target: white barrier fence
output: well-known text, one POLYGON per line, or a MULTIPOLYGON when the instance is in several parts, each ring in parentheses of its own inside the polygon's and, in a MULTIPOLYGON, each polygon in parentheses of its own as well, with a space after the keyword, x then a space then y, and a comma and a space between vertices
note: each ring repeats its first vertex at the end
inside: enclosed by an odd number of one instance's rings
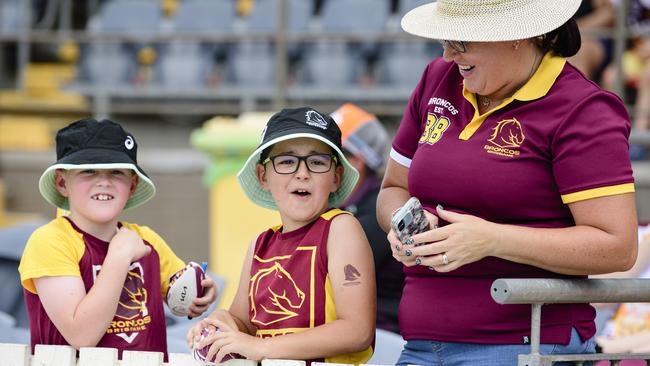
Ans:
MULTIPOLYGON (((0 343, 0 366, 204 366, 204 363, 194 360, 190 354, 179 354, 175 353, 169 354, 169 362, 163 362, 163 354, 158 352, 147 352, 123 351, 122 360, 118 360, 118 350, 111 348, 81 348, 77 359, 75 348, 68 346, 44 345, 37 345, 33 356, 29 345, 0 343)), ((261 366, 306 366, 306 361, 288 360, 262 360, 261 366)), ((243 360, 233 359, 220 364, 230 366, 257 366, 258 362, 250 360, 243 360)), ((314 366, 335 366, 344 364, 335 364, 313 363, 314 366)))

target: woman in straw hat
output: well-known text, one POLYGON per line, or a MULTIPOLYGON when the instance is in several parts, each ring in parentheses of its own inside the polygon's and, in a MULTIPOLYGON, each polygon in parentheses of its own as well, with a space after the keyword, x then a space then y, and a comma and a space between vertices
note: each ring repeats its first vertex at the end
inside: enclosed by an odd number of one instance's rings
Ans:
MULTIPOLYGON (((400 306, 400 331, 407 341, 399 364, 456 365, 516 365, 518 354, 530 353, 530 307, 526 305, 497 305, 490 296, 490 284, 498 277, 583 278, 590 274, 627 270, 635 261, 637 224, 632 171, 628 153, 629 117, 620 99, 589 81, 565 60, 580 49, 580 35, 573 16, 581 0, 441 0, 413 9, 402 18, 402 28, 410 33, 442 42, 444 49, 443 57, 429 63, 408 104, 395 137, 378 201, 378 222, 389 232, 391 213, 413 196, 421 200, 433 229, 400 241, 391 229, 388 235, 394 257, 405 265, 406 282, 400 306)), ((594 309, 588 304, 560 304, 544 306, 541 334, 541 353, 594 353, 594 309)))

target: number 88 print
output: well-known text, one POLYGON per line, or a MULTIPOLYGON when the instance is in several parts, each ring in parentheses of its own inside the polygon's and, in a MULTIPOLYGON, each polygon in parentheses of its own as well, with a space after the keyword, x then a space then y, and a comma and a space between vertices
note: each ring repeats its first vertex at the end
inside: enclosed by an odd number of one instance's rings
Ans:
POLYGON ((428 113, 427 118, 425 129, 418 143, 426 143, 432 145, 439 141, 444 133, 450 125, 450 122, 448 118, 443 116, 439 117, 432 113, 428 113))

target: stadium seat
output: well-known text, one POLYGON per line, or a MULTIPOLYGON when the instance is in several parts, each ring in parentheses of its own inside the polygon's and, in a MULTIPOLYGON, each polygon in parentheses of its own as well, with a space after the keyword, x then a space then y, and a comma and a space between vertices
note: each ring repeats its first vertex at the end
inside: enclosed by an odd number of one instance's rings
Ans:
MULTIPOLYGON (((118 85, 129 84, 135 79, 138 68, 137 55, 139 49, 148 45, 144 39, 140 42, 121 43, 111 42, 93 42, 82 47, 82 53, 80 59, 80 78, 95 85, 118 85)), ((96 16, 89 21, 88 29, 89 33, 96 35, 117 34, 139 38, 153 35, 159 31, 162 19, 162 9, 157 2, 149 0, 112 0, 104 3, 96 16)))
POLYGON ((409 42, 405 41, 388 44, 383 48, 377 63, 378 75, 379 83, 402 88, 412 89, 417 85, 427 64, 437 57, 442 55, 442 49, 440 45, 418 40, 409 42))
MULTIPOLYGON (((245 30, 251 32, 274 32, 277 26, 278 10, 280 7, 280 0, 256 0, 253 8, 248 17, 244 19, 245 30)), ((287 30, 290 32, 298 32, 307 30, 312 19, 313 11, 313 2, 306 0, 288 0, 288 19, 287 30)))
POLYGON ((229 56, 227 62, 230 75, 229 81, 231 81, 239 86, 269 88, 274 85, 275 75, 275 62, 274 47, 270 44, 266 42, 262 42, 242 41, 235 46, 229 56))
POLYGON ((135 76, 137 68, 135 53, 131 50, 121 44, 113 43, 92 43, 88 45, 84 45, 81 49, 79 77, 82 81, 86 81, 99 86, 113 86, 129 84, 135 76))
POLYGON ((0 35, 15 36, 19 35, 29 24, 26 6, 28 6, 25 2, 17 0, 4 0, 0 2, 0 35))
POLYGON ((179 7, 173 19, 173 27, 175 32, 184 32, 210 34, 219 34, 232 32, 234 22, 236 18, 235 6, 234 1, 228 0, 186 0, 180 2, 179 7))
MULTIPOLYGON (((235 44, 228 60, 228 67, 232 82, 246 86, 272 87, 275 79, 275 47, 267 42, 245 41, 235 44)), ((280 5, 280 0, 256 0, 251 12, 243 21, 243 31, 249 34, 264 33, 269 35, 276 31, 280 5)), ((288 0, 287 5, 288 13, 287 32, 292 33, 302 32, 307 30, 313 17, 313 2, 302 0, 288 0)), ((288 46, 288 57, 290 64, 301 57, 302 48, 300 42, 290 42, 288 46)))
MULTIPOLYGON (((183 41, 173 41, 160 47, 159 58, 156 65, 155 80, 165 87, 182 88, 180 89, 204 88, 217 81, 221 77, 218 68, 218 59, 226 57, 230 52, 231 46, 226 42, 213 42, 181 40, 183 41)), ((187 0, 179 3, 179 7, 172 21, 171 29, 173 33, 188 35, 225 35, 232 34, 236 17, 234 1, 225 0, 187 0)))
POLYGON ((300 83, 311 84, 326 87, 332 87, 358 84, 363 77, 369 75, 369 64, 378 54, 381 44, 375 41, 351 42, 336 39, 336 34, 357 34, 363 36, 374 36, 379 35, 384 31, 390 12, 389 2, 384 0, 327 0, 322 7, 319 24, 321 33, 328 37, 305 49, 303 60, 303 71, 300 83))
MULTIPOLYGON (((323 33, 352 33, 364 36, 372 36, 379 35, 385 30, 390 14, 390 5, 389 1, 383 0, 325 0, 321 14, 321 25, 323 33)), ((376 56, 379 51, 380 43, 371 41, 358 44, 351 43, 351 47, 360 48, 361 56, 368 58, 376 56)))
POLYGON ((124 33, 136 36, 146 34, 155 34, 159 29, 163 14, 159 3, 149 0, 113 0, 105 3, 100 11, 95 30, 101 33, 124 33))
MULTIPOLYGON (((426 65, 435 58, 442 55, 442 48, 438 43, 421 39, 416 37, 406 41, 393 42, 385 44, 381 50, 377 62, 378 78, 379 83, 399 88, 410 89, 414 88, 419 81, 426 65)), ((409 11, 421 5, 432 2, 430 0, 400 0, 399 2, 396 16, 398 25, 402 17, 409 11)), ((403 32, 400 27, 400 32, 403 32)))
POLYGON ((359 84, 359 80, 365 69, 365 65, 359 51, 352 49, 348 49, 346 44, 339 42, 320 41, 310 47, 305 53, 303 59, 303 69, 299 78, 301 83, 313 85, 319 87, 326 88, 355 85, 359 84))
POLYGON ((215 57, 209 48, 202 47, 202 44, 191 42, 173 42, 161 47, 158 61, 156 67, 155 80, 163 85, 163 87, 170 87, 181 89, 188 89, 203 88, 209 85, 211 80, 216 80, 215 71, 215 57))

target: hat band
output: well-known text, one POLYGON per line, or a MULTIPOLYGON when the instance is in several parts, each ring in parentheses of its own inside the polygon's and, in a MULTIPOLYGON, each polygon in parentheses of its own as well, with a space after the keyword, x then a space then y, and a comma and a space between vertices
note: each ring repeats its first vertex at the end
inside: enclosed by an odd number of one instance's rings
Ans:
POLYGON ((448 17, 477 16, 484 15, 488 13, 501 13, 508 10, 520 8, 523 5, 530 2, 530 0, 478 0, 474 1, 460 0, 438 0, 438 10, 440 14, 448 17))

